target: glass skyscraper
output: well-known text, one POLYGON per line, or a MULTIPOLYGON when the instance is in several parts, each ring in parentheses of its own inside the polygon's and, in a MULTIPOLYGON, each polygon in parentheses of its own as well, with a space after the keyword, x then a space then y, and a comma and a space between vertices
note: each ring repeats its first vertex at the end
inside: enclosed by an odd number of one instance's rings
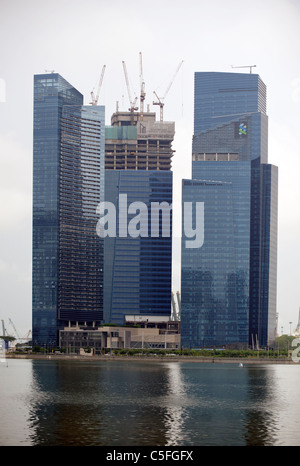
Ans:
POLYGON ((186 203, 204 202, 204 241, 200 248, 185 248, 186 237, 183 223, 181 306, 182 347, 195 347, 272 345, 275 338, 276 320, 277 230, 277 167, 268 164, 268 118, 266 112, 266 87, 258 75, 234 73, 195 73, 195 100, 192 166, 192 180, 183 180, 182 194, 183 210, 186 203))
POLYGON ((103 244, 96 232, 97 218, 96 209, 104 194, 104 158, 105 136, 104 107, 98 106, 83 106, 83 95, 57 73, 38 75, 34 76, 34 139, 33 162, 33 256, 32 313, 33 345, 56 345, 58 340, 58 330, 75 322, 86 323, 100 323, 103 318, 103 244))
POLYGON ((106 323, 125 324, 125 316, 170 316, 171 306, 172 250, 172 171, 120 170, 106 170, 105 179, 105 201, 113 204, 116 209, 116 234, 113 238, 106 236, 104 258, 105 267, 104 284, 104 319, 106 323), (130 231, 130 223, 140 215, 138 228, 139 234, 135 237, 130 231), (166 207, 159 211, 155 209, 159 205, 166 207), (140 206, 140 202, 144 210, 135 210, 140 206), (120 225, 124 233, 120 235, 120 225), (155 222, 155 211, 157 215, 155 222))

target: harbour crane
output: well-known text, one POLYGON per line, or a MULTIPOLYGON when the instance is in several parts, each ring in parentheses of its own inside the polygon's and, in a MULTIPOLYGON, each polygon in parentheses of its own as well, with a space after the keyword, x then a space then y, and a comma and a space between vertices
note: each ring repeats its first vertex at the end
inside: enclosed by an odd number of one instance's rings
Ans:
POLYGON ((144 102, 146 94, 145 91, 145 84, 143 76, 142 56, 142 55, 141 51, 139 54, 140 62, 140 113, 143 114, 144 110, 144 102))
POLYGON ((250 70, 250 74, 252 74, 252 68, 256 67, 256 65, 252 65, 240 66, 235 66, 231 65, 232 68, 249 68, 250 70))
POLYGON ((15 333, 16 338, 19 340, 20 340, 20 337, 18 333, 14 324, 10 318, 9 317, 9 322, 13 329, 15 333))
POLYGON ((98 105, 98 102, 100 91, 102 84, 105 71, 106 67, 106 65, 104 65, 102 69, 102 70, 99 81, 96 95, 95 97, 94 90, 91 93, 92 101, 90 104, 94 106, 98 105))
POLYGON ((183 59, 179 64, 168 86, 163 97, 158 97, 157 93, 154 90, 154 93, 158 101, 157 102, 153 102, 153 105, 159 105, 160 107, 160 120, 162 123, 163 119, 163 114, 164 100, 170 89, 177 74, 183 63, 183 59))
POLYGON ((125 78, 127 87, 128 95, 130 103, 130 106, 129 111, 132 113, 138 110, 138 107, 136 107, 137 98, 136 96, 134 100, 133 101, 131 95, 129 82, 127 70, 126 66, 125 61, 122 61, 125 78))
POLYGON ((6 334, 6 328, 5 327, 4 320, 2 320, 2 336, 5 336, 6 334))

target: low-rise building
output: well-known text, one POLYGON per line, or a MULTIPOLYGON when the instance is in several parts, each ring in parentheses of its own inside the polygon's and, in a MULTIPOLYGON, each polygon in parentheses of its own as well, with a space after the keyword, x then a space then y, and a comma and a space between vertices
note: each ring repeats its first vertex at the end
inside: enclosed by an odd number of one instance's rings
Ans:
POLYGON ((106 325, 97 327, 81 326, 78 325, 66 327, 59 332, 59 337, 60 347, 66 349, 67 353, 80 353, 81 349, 91 351, 95 354, 100 354, 103 350, 116 349, 147 349, 151 348, 172 349, 180 349, 180 323, 171 321, 167 318, 155 318, 152 316, 141 318, 141 316, 126 316, 126 322, 131 325, 122 326, 106 325))

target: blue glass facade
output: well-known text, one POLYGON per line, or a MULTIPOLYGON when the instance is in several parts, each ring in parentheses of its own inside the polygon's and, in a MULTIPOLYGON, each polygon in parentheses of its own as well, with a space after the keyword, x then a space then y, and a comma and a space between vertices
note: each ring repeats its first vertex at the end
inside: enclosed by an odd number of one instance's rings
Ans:
POLYGON ((103 241, 97 234, 96 227, 98 219, 97 212, 97 207, 104 198, 104 168, 105 134, 104 107, 98 106, 64 106, 61 124, 62 132, 60 159, 60 185, 59 224, 59 258, 58 319, 62 322, 82 322, 99 324, 103 319, 103 241))
MULTIPOLYGON (((96 205, 101 200, 101 169, 104 177, 104 109, 94 107, 90 109, 83 107, 83 95, 57 73, 34 76, 33 193, 33 251, 32 314, 33 344, 42 345, 56 345, 58 336, 58 330, 68 320, 79 321, 85 315, 86 319, 95 318, 95 310, 89 314, 91 296, 87 290, 90 284, 89 277, 94 284, 96 266, 99 271, 97 277, 99 288, 101 280, 100 274, 101 264, 97 262, 101 255, 101 248, 96 252, 97 258, 93 258, 93 273, 87 266, 87 259, 83 260, 84 256, 90 258, 97 238, 96 231, 96 205), (85 285, 85 300, 77 301, 85 285), (78 308, 83 313, 78 315, 78 308), (78 286, 77 292, 73 289, 78 286)), ((99 294, 97 304, 102 303, 99 294)))
POLYGON ((195 72, 194 102, 194 135, 231 121, 238 120, 240 116, 250 115, 254 113, 266 114, 266 87, 258 75, 254 74, 228 73, 210 72, 195 72))
POLYGON ((158 218, 158 222, 151 222, 151 207, 156 203, 166 203, 165 206, 172 207, 172 171, 127 170, 105 170, 105 201, 110 203, 115 207, 116 215, 116 236, 106 236, 104 240, 104 262, 105 266, 104 281, 104 319, 105 323, 124 324, 126 315, 138 315, 169 316, 171 309, 172 246, 172 210, 167 208, 158 218), (137 227, 145 226, 135 238, 129 226, 139 213, 135 208, 130 212, 134 202, 143 203, 146 209, 140 218, 141 222, 137 227))
POLYGON ((255 340, 261 345, 271 344, 275 335, 276 297, 277 207, 277 168, 267 164, 268 154, 268 118, 266 114, 266 87, 258 75, 230 73, 195 73, 195 100, 192 173, 193 183, 183 180, 183 203, 190 199, 194 202, 204 202, 205 207, 204 224, 205 238, 202 248, 186 250, 184 246, 185 237, 183 230, 182 259, 182 347, 192 347, 237 344, 245 346, 255 340), (223 196, 210 195, 217 189, 207 182, 227 183, 228 194, 223 196), (232 198, 231 209, 227 202, 230 190, 232 198), (203 301, 203 296, 210 296, 210 301, 203 301), (230 275, 230 294, 227 282, 230 275), (193 301, 190 295, 198 297, 193 301), (228 222, 232 222, 230 231, 228 222), (224 238, 224 224, 226 234, 224 238))

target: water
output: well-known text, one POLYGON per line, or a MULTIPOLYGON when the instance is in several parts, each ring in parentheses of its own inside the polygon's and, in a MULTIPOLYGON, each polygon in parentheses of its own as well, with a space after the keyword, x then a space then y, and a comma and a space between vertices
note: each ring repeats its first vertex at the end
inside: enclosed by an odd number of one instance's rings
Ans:
POLYGON ((133 446, 272 445, 300 445, 300 365, 256 365, 220 364, 181 362, 104 361, 32 360, 10 359, 0 364, 0 446, 37 445, 133 446))

